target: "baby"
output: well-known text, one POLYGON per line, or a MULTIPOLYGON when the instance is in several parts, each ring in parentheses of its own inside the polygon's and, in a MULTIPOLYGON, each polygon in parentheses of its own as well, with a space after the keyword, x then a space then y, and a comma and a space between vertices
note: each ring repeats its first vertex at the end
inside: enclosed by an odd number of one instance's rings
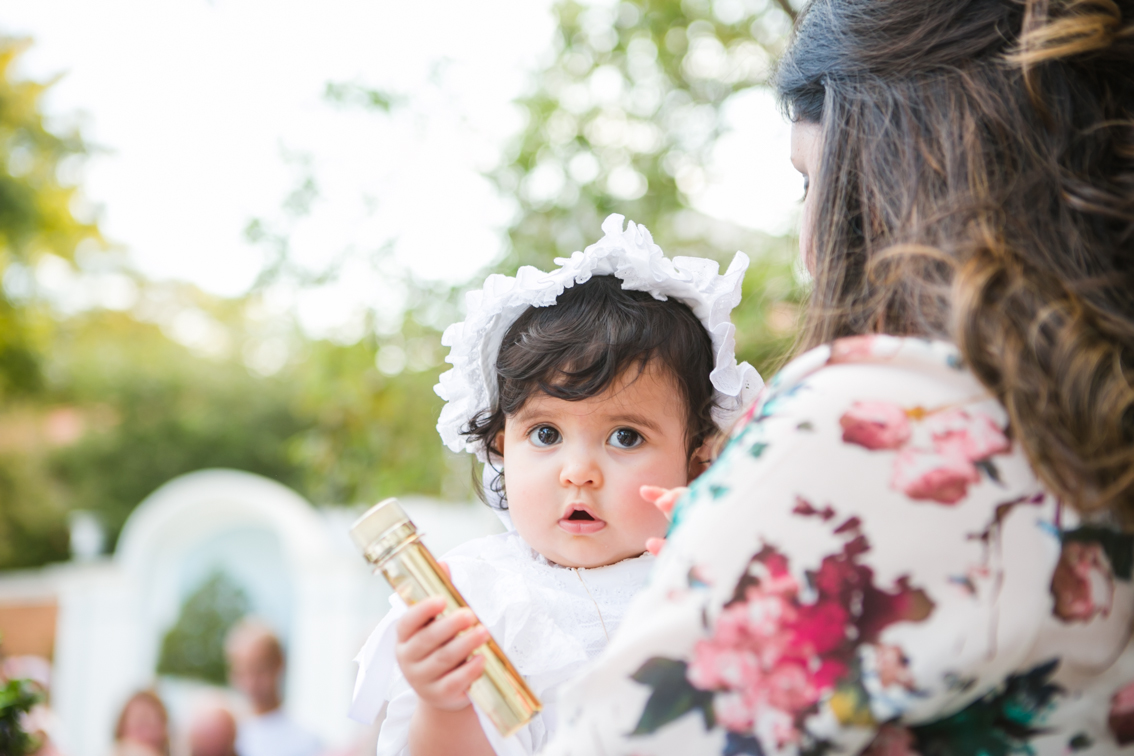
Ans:
POLYGON ((352 717, 373 722, 384 700, 390 701, 378 744, 379 755, 538 753, 555 727, 555 691, 604 647, 651 567, 646 541, 664 536, 668 521, 653 503, 665 490, 684 486, 705 467, 710 439, 738 417, 762 384, 753 367, 735 362, 729 313, 738 302, 747 258, 739 252, 723 277, 713 261, 695 258, 666 259, 645 229, 614 215, 603 224, 605 237, 549 274, 523 267, 514 278, 494 275, 467 298, 468 318, 443 334, 454 368, 442 376, 438 392, 447 402, 437 427, 448 446, 473 452, 485 463, 485 497, 509 527, 506 533, 470 541, 444 556, 454 583, 476 613, 460 611, 434 621, 445 605, 440 599, 394 608, 362 650, 352 717), (469 656, 491 633, 545 705, 544 712, 506 741, 470 704, 466 691, 483 670, 483 659, 469 656))

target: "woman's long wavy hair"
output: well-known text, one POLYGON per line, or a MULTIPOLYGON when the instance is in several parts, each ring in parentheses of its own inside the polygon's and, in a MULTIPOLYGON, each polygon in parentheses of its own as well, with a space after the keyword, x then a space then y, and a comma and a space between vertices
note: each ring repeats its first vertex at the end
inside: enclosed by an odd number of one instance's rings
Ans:
POLYGON ((819 123, 822 147, 815 189, 815 282, 801 347, 806 348, 847 336, 872 332, 953 339, 973 372, 1007 407, 1014 436, 1049 489, 1082 512, 1108 512, 1134 526, 1134 0, 814 0, 803 12, 777 76, 777 87, 791 119, 819 123))

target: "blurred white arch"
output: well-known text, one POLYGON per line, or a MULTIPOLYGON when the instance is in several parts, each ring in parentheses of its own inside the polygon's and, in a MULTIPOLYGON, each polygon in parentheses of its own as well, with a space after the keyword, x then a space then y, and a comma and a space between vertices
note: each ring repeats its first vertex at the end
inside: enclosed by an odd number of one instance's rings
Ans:
POLYGON ((130 693, 153 683, 162 637, 176 620, 184 598, 214 568, 230 576, 252 598, 252 603, 285 640, 288 651, 284 696, 289 714, 331 743, 342 738, 354 669, 351 660, 367 630, 385 609, 385 586, 374 578, 347 538, 346 528, 357 511, 338 508, 317 510, 293 490, 259 475, 233 470, 215 469, 194 472, 168 481, 139 504, 125 524, 114 556, 103 562, 72 567, 60 573, 60 616, 56 649, 55 703, 68 731, 68 752, 80 756, 103 756, 119 706, 130 693))
MULTIPOLYGON (((291 716, 332 745, 341 744, 358 727, 346 719, 355 671, 353 658, 368 633, 388 608, 389 588, 370 569, 350 541, 347 528, 363 507, 314 507, 292 489, 255 474, 215 468, 191 473, 168 481, 139 504, 124 525, 114 556, 46 568, 58 594, 58 612, 52 702, 64 727, 64 752, 71 756, 106 756, 119 707, 132 692, 152 684, 162 637, 177 618, 183 600, 216 566, 250 594, 254 608, 283 636, 288 654, 284 704, 291 716)), ((402 503, 424 533, 425 542, 439 555, 468 539, 502 529, 494 514, 483 505, 441 502, 409 496, 402 503)), ((161 685, 176 718, 179 698, 193 687, 167 681, 161 685)))
POLYGON ((155 557, 155 550, 174 542, 195 540, 234 526, 249 525, 268 528, 279 537, 289 558, 297 567, 317 569, 328 560, 343 556, 336 553, 323 521, 308 502, 293 490, 273 480, 247 472, 225 469, 206 469, 174 478, 149 495, 133 512, 121 532, 115 558, 128 572, 142 571, 155 557))

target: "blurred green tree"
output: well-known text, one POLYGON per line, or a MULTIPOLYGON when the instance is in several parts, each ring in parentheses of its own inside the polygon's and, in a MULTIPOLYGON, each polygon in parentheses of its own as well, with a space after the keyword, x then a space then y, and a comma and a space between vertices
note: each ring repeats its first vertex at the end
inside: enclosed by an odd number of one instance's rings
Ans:
POLYGON ((516 197, 520 212, 508 232, 510 251, 499 267, 509 272, 526 263, 546 268, 554 256, 566 256, 594 241, 604 216, 615 211, 648 227, 668 255, 690 254, 724 259, 739 247, 755 259, 745 282, 745 298, 736 314, 739 352, 766 375, 786 353, 795 335, 794 306, 801 300, 802 288, 792 275, 794 255, 790 241, 751 231, 706 216, 691 207, 690 196, 705 180, 704 166, 723 129, 721 111, 728 98, 751 87, 763 87, 786 41, 795 12, 788 0, 635 0, 609 4, 587 4, 572 0, 561 0, 553 7, 558 20, 555 58, 538 76, 533 92, 520 101, 529 114, 526 127, 516 142, 511 159, 491 175, 501 190, 516 197))
POLYGON ((25 395, 42 387, 42 354, 49 338, 51 322, 36 293, 34 269, 47 254, 70 260, 80 242, 101 240, 94 221, 77 218, 73 210, 80 191, 65 178, 87 149, 78 132, 60 135, 48 129, 41 111, 41 98, 51 84, 17 79, 13 73, 17 59, 31 42, 0 36, 0 402, 14 395, 25 395))
POLYGON ((56 383, 51 396, 59 406, 76 408, 83 425, 77 440, 52 450, 48 459, 57 494, 67 508, 78 507, 98 513, 113 543, 130 512, 150 493, 173 477, 204 468, 227 467, 257 473, 302 490, 301 469, 289 459, 288 445, 294 436, 309 426, 296 410, 296 392, 283 375, 264 377, 252 374, 238 359, 204 357, 167 338, 156 325, 140 322, 123 313, 94 311, 59 324, 50 366, 56 383))
POLYGON ((384 497, 409 493, 441 494, 445 473, 444 450, 433 426, 442 404, 432 389, 440 372, 432 362, 415 370, 407 365, 391 376, 375 367, 382 350, 392 350, 398 360, 409 361, 404 342, 412 350, 438 340, 435 333, 415 337, 385 340, 385 345, 371 337, 349 347, 320 341, 306 345, 305 369, 297 373, 301 412, 312 419, 312 425, 291 441, 292 459, 303 469, 304 487, 316 501, 340 503, 374 502, 384 497))
POLYGON ((224 648, 225 637, 232 626, 249 612, 250 604, 246 594, 232 579, 222 572, 214 572, 191 594, 187 597, 176 622, 163 637, 156 672, 160 674, 192 678, 220 685, 227 684, 227 666, 224 648))
MULTIPOLYGON (((224 354, 205 355, 170 338, 167 316, 93 311, 59 320, 37 296, 34 272, 46 254, 69 260, 82 240, 99 241, 97 228, 70 212, 78 191, 60 179, 86 149, 78 135, 53 136, 37 110, 45 84, 13 81, 11 70, 21 44, 0 43, 0 418, 0 569, 66 558, 68 510, 79 507, 98 513, 114 539, 130 511, 150 492, 176 475, 205 467, 233 467, 263 474, 294 487, 316 503, 353 504, 407 492, 468 496, 467 476, 438 442, 433 426, 441 403, 431 390, 443 365, 440 332, 458 317, 461 288, 422 282, 398 271, 407 307, 401 324, 371 322, 354 343, 307 339, 290 323, 282 337, 254 333, 250 313, 265 290, 283 279, 293 287, 321 286, 344 269, 339 259, 325 272, 305 273, 290 261, 291 221, 302 217, 319 193, 314 174, 301 161, 300 182, 284 204, 284 221, 249 223, 247 237, 265 247, 267 264, 256 291, 228 303, 191 296, 175 306, 199 310, 220 324, 231 343, 224 354), (263 362, 272 342, 286 356, 263 362)), ((596 240, 602 218, 615 211, 646 225, 669 255, 694 254, 722 259, 741 248, 753 258, 737 313, 739 354, 768 375, 792 343, 803 287, 793 274, 792 240, 772 237, 703 215, 692 204, 713 146, 723 131, 722 108, 737 94, 763 85, 786 37, 793 11, 789 0, 637 0, 595 4, 558 0, 556 51, 521 102, 530 118, 493 177, 501 192, 516 199, 518 213, 508 232, 509 251, 492 269, 510 273, 523 263, 543 266, 596 240)), ((414 102, 354 83, 331 84, 325 95, 337 107, 365 107, 381 116, 414 102)), ((144 300, 155 286, 140 281, 144 300)))

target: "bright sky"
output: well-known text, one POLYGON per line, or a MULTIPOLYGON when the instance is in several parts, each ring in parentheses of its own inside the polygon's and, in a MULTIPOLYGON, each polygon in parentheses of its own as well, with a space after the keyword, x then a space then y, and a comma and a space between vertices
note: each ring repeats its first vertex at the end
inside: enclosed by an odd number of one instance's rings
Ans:
MULTIPOLYGON (((104 150, 88 162, 81 182, 100 215, 105 235, 127 252, 136 267, 152 279, 185 279, 219 295, 236 295, 248 289, 264 260, 264 251, 246 240, 244 230, 254 217, 289 232, 297 259, 317 269, 348 251, 373 252, 394 239, 394 260, 424 277, 462 281, 498 255, 512 208, 480 174, 497 163, 503 146, 524 124, 514 104, 548 54, 553 31, 549 0, 162 0, 8 0, 0 14, 0 33, 35 38, 19 73, 38 79, 64 74, 45 102, 50 115, 61 119, 79 115, 84 135, 104 150), (362 84, 401 96, 403 104, 391 115, 332 104, 323 97, 327 82, 362 84), (320 191, 308 217, 290 225, 280 206, 303 177, 310 175, 320 191)), ((768 95, 756 92, 733 104, 728 113, 737 133, 721 141, 699 207, 712 214, 778 234, 794 223, 801 183, 788 162, 788 131, 768 95)), ((361 263, 333 289, 306 294, 294 304, 309 331, 330 330, 390 293, 375 270, 361 263)))

